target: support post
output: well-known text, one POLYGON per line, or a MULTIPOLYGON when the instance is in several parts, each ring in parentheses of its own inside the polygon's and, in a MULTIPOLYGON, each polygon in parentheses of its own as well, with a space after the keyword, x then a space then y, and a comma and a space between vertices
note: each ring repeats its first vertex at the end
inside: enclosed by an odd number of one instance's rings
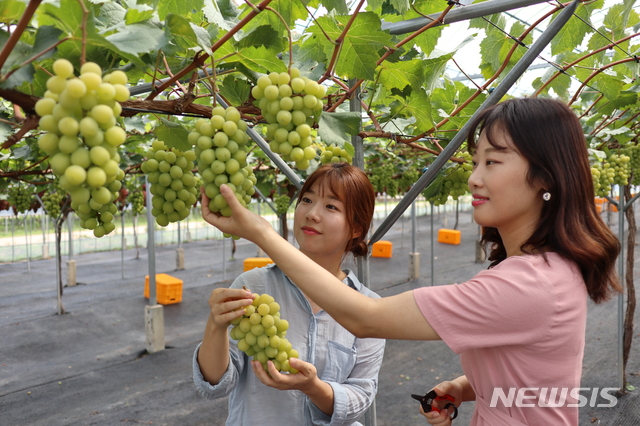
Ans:
POLYGON ((164 325, 163 306, 157 304, 156 285, 155 250, 155 224, 154 219, 151 213, 152 209, 150 186, 147 178, 145 175, 146 201, 147 212, 148 250, 149 293, 149 303, 145 308, 145 316, 146 348, 147 352, 152 353, 165 349, 164 338, 164 325))
POLYGON ((411 206, 412 237, 412 249, 410 254, 409 273, 409 279, 414 280, 420 277, 420 253, 416 251, 416 231, 417 233, 416 224, 416 206, 415 199, 411 206))

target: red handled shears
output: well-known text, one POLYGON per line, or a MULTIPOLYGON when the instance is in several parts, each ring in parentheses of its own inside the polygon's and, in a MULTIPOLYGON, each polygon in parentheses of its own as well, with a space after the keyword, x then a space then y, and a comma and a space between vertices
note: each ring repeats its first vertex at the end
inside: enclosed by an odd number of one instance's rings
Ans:
POLYGON ((454 404, 455 400, 451 395, 446 394, 442 396, 438 396, 435 391, 436 390, 432 390, 423 396, 414 394, 410 396, 420 402, 425 413, 432 411, 440 412, 440 411, 448 409, 449 407, 453 407, 454 411, 451 416, 451 420, 455 419, 458 414, 458 410, 456 405, 454 404), (445 404, 443 408, 439 408, 432 406, 434 400, 445 404))

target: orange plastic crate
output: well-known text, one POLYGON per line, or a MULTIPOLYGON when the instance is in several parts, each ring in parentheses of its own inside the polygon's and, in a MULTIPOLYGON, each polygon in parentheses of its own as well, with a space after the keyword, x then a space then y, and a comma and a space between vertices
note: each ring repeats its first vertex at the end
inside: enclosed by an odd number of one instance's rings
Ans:
POLYGON ((438 232, 438 242, 448 244, 452 244, 456 245, 460 244, 461 238, 461 231, 457 230, 445 229, 440 229, 438 232))
MULTIPOLYGON (((156 274, 156 297, 157 303, 165 305, 170 304, 180 303, 182 300, 183 281, 167 274, 156 274)), ((150 298, 149 289, 149 277, 148 274, 145 278, 144 298, 150 298)))
POLYGON ((371 255, 372 257, 391 258, 392 254, 393 244, 389 241, 380 240, 374 243, 372 247, 371 255))
POLYGON ((244 271, 247 271, 256 268, 263 267, 269 264, 274 263, 271 258, 265 257, 254 257, 252 258, 248 258, 244 260, 244 271))

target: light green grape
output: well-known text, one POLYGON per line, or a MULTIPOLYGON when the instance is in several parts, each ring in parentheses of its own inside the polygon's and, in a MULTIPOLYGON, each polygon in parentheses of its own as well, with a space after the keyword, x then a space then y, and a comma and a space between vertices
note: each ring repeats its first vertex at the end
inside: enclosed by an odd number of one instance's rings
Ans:
POLYGON ((128 99, 128 90, 125 86, 127 78, 123 72, 117 70, 114 82, 103 81, 101 68, 97 64, 88 62, 82 65, 79 77, 74 77, 72 64, 67 59, 58 59, 53 64, 54 75, 47 80, 48 91, 43 99, 39 100, 36 112, 41 116, 40 128, 43 132, 38 141, 38 145, 49 157, 49 164, 54 175, 58 178, 59 186, 45 195, 52 210, 58 214, 55 206, 66 190, 71 196, 71 205, 80 218, 80 225, 86 229, 92 229, 96 238, 106 235, 114 230, 113 215, 118 212, 114 202, 118 198, 124 173, 119 167, 120 156, 116 148, 126 140, 126 132, 115 123, 122 109, 119 103, 128 99), (114 88, 114 84, 123 86, 114 88))
POLYGON ((15 213, 18 214, 25 212, 29 209, 33 201, 33 191, 29 187, 18 182, 10 186, 7 193, 8 197, 7 201, 9 205, 13 207, 15 213))
POLYGON ((255 192, 253 186, 257 180, 254 175, 251 167, 247 165, 247 156, 249 139, 246 133, 247 127, 246 123, 242 121, 240 112, 234 107, 225 108, 217 107, 212 110, 212 116, 210 120, 201 119, 196 121, 194 129, 189 134, 189 139, 198 141, 198 146, 194 149, 197 156, 198 171, 203 181, 202 185, 205 189, 205 193, 210 200, 209 209, 213 212, 229 216, 231 211, 218 189, 223 184, 229 185, 242 205, 246 207, 251 202, 251 197, 255 192), (210 138, 213 142, 213 146, 208 143, 200 143, 204 131, 209 131, 211 128, 213 132, 210 138))
POLYGON ((147 175, 151 184, 150 191, 152 195, 152 214, 156 219, 157 224, 164 227, 171 223, 177 222, 189 216, 191 208, 196 202, 198 194, 196 186, 196 180, 193 173, 195 154, 192 150, 183 151, 173 148, 169 149, 162 141, 154 141, 151 148, 147 153, 146 159, 141 166, 142 171, 147 175), (156 180, 154 173, 161 173, 156 180))
POLYGON ((442 177, 443 181, 439 193, 427 198, 427 201, 433 202, 436 206, 441 205, 446 203, 450 197, 455 200, 469 192, 468 181, 469 177, 472 173, 473 167, 471 160, 471 155, 467 152, 461 152, 459 155, 466 161, 463 163, 456 163, 451 167, 446 168, 442 177))
POLYGON ((297 169, 306 170, 310 165, 310 161, 316 157, 314 150, 313 157, 309 158, 313 152, 309 151, 300 157, 300 152, 289 147, 300 146, 302 150, 314 143, 310 128, 317 124, 316 117, 322 109, 322 102, 318 97, 324 96, 325 91, 324 87, 305 77, 301 77, 298 69, 292 68, 286 73, 271 73, 267 76, 263 75, 259 78, 256 86, 252 89, 252 93, 268 125, 266 131, 266 139, 270 141, 271 150, 282 157, 286 161, 294 162, 297 169), (304 138, 308 138, 302 147, 304 138))
POLYGON ((286 338, 286 334, 289 327, 288 321, 280 318, 280 306, 273 297, 265 293, 261 295, 256 294, 252 304, 243 308, 243 315, 231 321, 232 327, 230 331, 230 337, 237 341, 237 348, 249 356, 260 362, 265 370, 268 371, 267 361, 272 361, 277 370, 294 374, 299 372, 290 366, 289 361, 290 357, 299 357, 298 351, 292 348, 291 344, 286 338))

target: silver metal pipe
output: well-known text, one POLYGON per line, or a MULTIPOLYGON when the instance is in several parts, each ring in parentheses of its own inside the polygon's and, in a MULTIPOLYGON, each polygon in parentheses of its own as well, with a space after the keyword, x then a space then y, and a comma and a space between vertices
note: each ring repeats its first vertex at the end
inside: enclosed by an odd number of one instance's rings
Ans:
POLYGON ((148 262, 149 284, 149 305, 153 306, 157 304, 156 287, 155 248, 155 225, 154 218, 151 213, 153 208, 151 200, 152 199, 152 195, 150 191, 150 186, 147 175, 145 175, 146 200, 147 214, 147 222, 148 240, 147 244, 148 252, 148 262))
MULTIPOLYGON (((540 3, 547 3, 547 0, 495 0, 452 9, 446 16, 444 24, 439 24, 436 26, 458 22, 493 14, 499 13, 540 3)), ((390 34, 396 35, 414 32, 437 19, 440 13, 437 13, 426 16, 393 23, 382 22, 381 30, 388 30, 390 34)))
MULTIPOLYGON (((625 268, 625 249, 625 244, 624 239, 625 233, 624 229, 625 225, 625 213, 626 207, 624 199, 625 185, 619 185, 619 199, 617 206, 619 215, 618 222, 618 231, 621 250, 618 257, 618 270, 619 278, 623 288, 626 289, 624 276, 625 268)), ((624 362, 623 358, 624 346, 624 317, 625 307, 624 305, 625 293, 624 291, 618 295, 618 343, 617 348, 619 389, 624 390, 624 362)))
POLYGON ((449 159, 459 148, 466 138, 470 122, 480 113, 489 107, 498 103, 507 92, 565 24, 573 14, 580 0, 575 1, 565 8, 516 64, 473 115, 458 132, 446 147, 405 195, 394 209, 376 231, 369 243, 371 245, 380 239, 392 226, 420 193, 425 188, 435 179, 437 173, 449 159))

